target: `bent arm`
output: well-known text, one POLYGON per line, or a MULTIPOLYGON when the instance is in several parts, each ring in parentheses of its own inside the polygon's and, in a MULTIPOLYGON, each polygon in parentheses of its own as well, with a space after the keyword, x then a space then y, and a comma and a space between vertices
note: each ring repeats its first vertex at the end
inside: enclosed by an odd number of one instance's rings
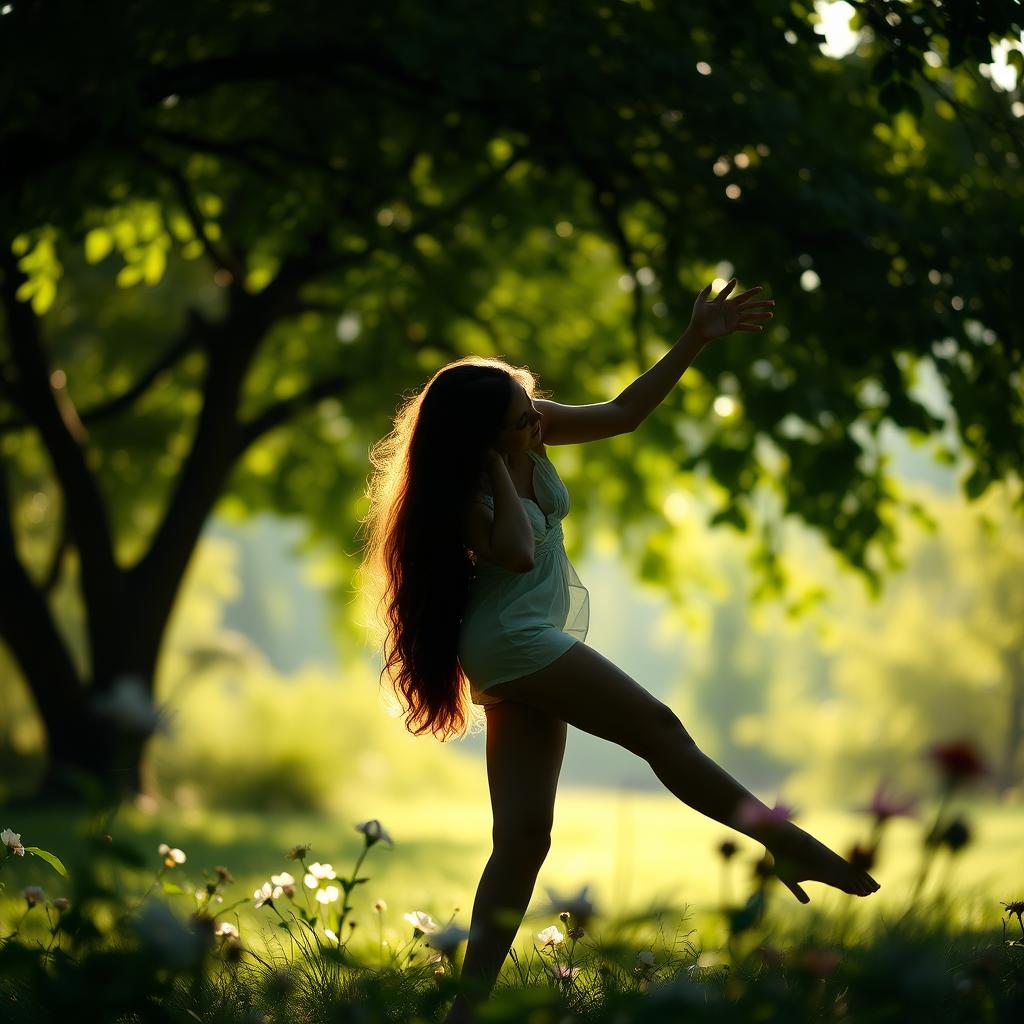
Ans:
POLYGON ((491 543, 493 548, 504 553, 527 571, 534 565, 535 547, 532 526, 503 460, 498 458, 490 461, 487 468, 491 480, 494 503, 494 519, 491 531, 491 543))
POLYGON ((627 409, 634 429, 662 402, 703 348, 707 342, 688 328, 660 360, 621 392, 613 401, 627 409))

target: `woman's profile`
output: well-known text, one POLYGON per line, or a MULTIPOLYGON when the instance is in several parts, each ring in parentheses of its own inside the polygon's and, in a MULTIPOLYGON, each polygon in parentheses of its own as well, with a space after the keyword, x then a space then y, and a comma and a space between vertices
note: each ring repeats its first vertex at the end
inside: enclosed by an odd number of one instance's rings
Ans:
POLYGON ((644 758, 667 789, 688 806, 763 843, 775 859, 775 872, 799 901, 809 902, 799 882, 812 879, 863 897, 879 888, 874 879, 791 822, 778 817, 700 749, 671 708, 584 642, 589 624, 589 596, 565 553, 561 522, 570 509, 569 495, 548 455, 547 446, 583 443, 633 431, 667 395, 705 344, 734 330, 758 332, 775 302, 758 298, 759 286, 727 299, 736 282, 731 279, 713 300, 710 284, 698 294, 689 327, 665 355, 611 401, 574 407, 539 398, 533 373, 495 358, 468 356, 440 368, 420 392, 405 398, 390 434, 370 450, 375 472, 370 482, 366 553, 361 569, 374 605, 385 668, 406 709, 406 727, 416 734, 429 730, 442 739, 464 732, 468 700, 483 707, 486 720, 486 764, 493 817, 492 852, 478 883, 462 972, 463 989, 446 1021, 469 1020, 474 1006, 487 999, 524 916, 549 845, 556 787, 569 724, 615 743, 644 758))

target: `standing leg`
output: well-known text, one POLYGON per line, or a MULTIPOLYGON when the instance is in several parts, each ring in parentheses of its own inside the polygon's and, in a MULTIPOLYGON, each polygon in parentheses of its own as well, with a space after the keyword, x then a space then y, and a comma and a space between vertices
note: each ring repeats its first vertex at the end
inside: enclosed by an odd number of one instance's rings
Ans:
POLYGON ((459 1024, 472 1019, 471 1009, 487 999, 515 938, 530 901, 540 868, 550 847, 555 794, 567 733, 565 722, 535 708, 508 699, 500 703, 484 706, 487 718, 486 762, 493 817, 492 851, 480 879, 472 911, 470 931, 460 977, 464 990, 456 999, 444 1024, 459 1024))

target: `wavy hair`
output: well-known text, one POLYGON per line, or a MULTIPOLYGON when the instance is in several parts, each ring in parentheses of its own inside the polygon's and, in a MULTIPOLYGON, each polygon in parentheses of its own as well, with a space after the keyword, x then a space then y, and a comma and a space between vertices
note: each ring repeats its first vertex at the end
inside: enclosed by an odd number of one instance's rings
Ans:
POLYGON ((377 681, 387 671, 404 716, 407 730, 415 736, 430 730, 441 742, 466 733, 473 705, 468 696, 468 683, 457 657, 459 631, 476 562, 462 539, 462 511, 479 483, 486 452, 503 428, 515 380, 532 398, 538 391, 534 373, 496 358, 469 355, 439 368, 419 392, 403 395, 390 432, 368 449, 374 469, 368 483, 369 512, 360 520, 366 539, 363 559, 357 571, 360 592, 372 610, 369 623, 375 648, 383 652, 384 664, 377 681))

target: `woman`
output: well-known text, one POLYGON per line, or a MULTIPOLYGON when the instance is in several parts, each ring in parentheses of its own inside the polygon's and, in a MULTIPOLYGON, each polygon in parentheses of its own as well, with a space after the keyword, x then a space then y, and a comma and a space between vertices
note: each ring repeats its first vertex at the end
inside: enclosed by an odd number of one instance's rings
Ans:
POLYGON ((585 642, 590 601, 564 551, 561 521, 569 510, 569 495, 548 457, 546 445, 581 443, 632 431, 661 402, 707 342, 736 330, 760 331, 774 300, 753 301, 759 286, 728 299, 735 278, 711 301, 710 284, 698 294, 688 329, 662 359, 610 402, 574 407, 534 397, 537 385, 531 372, 496 359, 467 357, 444 367, 399 410, 393 432, 370 452, 377 471, 370 486, 369 549, 364 565, 379 595, 377 625, 388 671, 408 705, 407 727, 417 735, 428 728, 443 739, 464 729, 464 685, 473 703, 484 705, 487 730, 486 759, 493 814, 493 849, 478 885, 462 972, 463 990, 446 1020, 468 1020, 473 1005, 487 998, 524 916, 549 844, 556 785, 569 724, 619 744, 646 760, 669 791, 694 809, 761 842, 774 856, 776 874, 802 903, 809 900, 799 881, 817 880, 862 897, 878 889, 878 882, 789 821, 782 821, 701 751, 672 710, 585 642))

